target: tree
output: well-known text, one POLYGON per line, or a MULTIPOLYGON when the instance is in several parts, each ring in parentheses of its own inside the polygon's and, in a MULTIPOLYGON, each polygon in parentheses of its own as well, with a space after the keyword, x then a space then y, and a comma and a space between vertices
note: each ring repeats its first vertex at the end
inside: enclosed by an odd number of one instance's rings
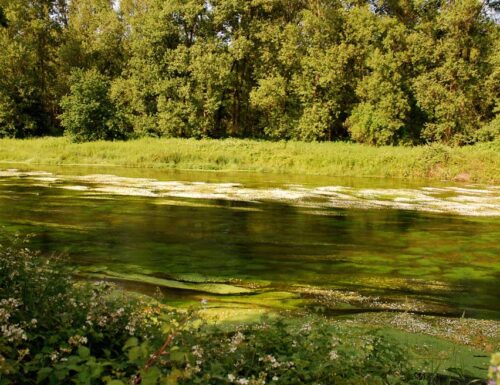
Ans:
POLYGON ((120 19, 120 15, 115 11, 112 0, 80 0, 70 2, 68 9, 68 22, 64 32, 64 43, 60 50, 61 59, 68 76, 73 68, 89 69, 94 67, 102 73, 112 77, 118 77, 123 70, 125 62, 123 42, 125 35, 125 25, 120 19))
POLYGON ((58 101, 63 92, 58 81, 58 60, 57 51, 61 41, 61 32, 64 25, 66 8, 64 2, 60 0, 41 0, 34 2, 27 0, 12 1, 0 0, 0 7, 8 20, 6 28, 0 28, 0 44, 2 51, 0 58, 0 72, 2 76, 0 80, 0 135, 23 137, 33 135, 39 135, 57 132, 57 125, 58 101))
MULTIPOLYGON (((357 52, 365 52, 364 73, 357 86, 356 93, 360 102, 354 107, 350 116, 346 121, 346 125, 355 141, 377 145, 396 144, 402 139, 412 135, 405 132, 411 125, 410 114, 411 108, 408 87, 408 58, 406 37, 408 33, 407 28, 395 18, 384 16, 377 16, 367 12, 366 7, 360 16, 368 22, 358 24, 355 28, 361 28, 372 27, 368 34, 361 34, 366 40, 357 41, 358 47, 357 52)), ((351 15, 355 15, 354 11, 351 15)))
POLYGON ((418 74, 412 86, 419 106, 427 116, 422 136, 428 141, 438 141, 451 144, 465 144, 473 142, 477 130, 486 123, 488 117, 491 113, 492 106, 487 99, 487 95, 482 84, 492 70, 488 59, 493 45, 493 30, 499 28, 485 17, 482 3, 476 0, 458 0, 445 4, 433 23, 424 23, 417 28, 413 55, 414 65, 418 74))
POLYGON ((125 138, 130 129, 127 120, 113 102, 110 95, 110 83, 109 78, 101 74, 96 69, 86 70, 87 71, 79 70, 74 71, 71 78, 71 90, 69 95, 63 97, 61 104, 63 112, 60 116, 61 121, 67 135, 73 140, 77 142, 81 142, 99 140, 108 140, 121 139, 125 138))
POLYGON ((85 85, 96 95, 104 95, 103 105, 108 105, 111 116, 119 116, 124 127, 112 130, 108 119, 105 130, 94 121, 86 131, 105 138, 104 132, 125 132, 131 124, 135 135, 190 137, 251 137, 278 140, 350 140, 377 145, 440 142, 459 145, 498 138, 499 88, 498 45, 500 26, 495 20, 498 1, 462 0, 419 1, 415 0, 121 0, 16 0, 0 0, 0 135, 20 137, 61 133, 61 106, 68 107, 66 95, 74 96, 74 89, 85 85), (97 78, 103 81, 102 89, 97 88, 97 78))
POLYGON ((300 139, 311 140, 337 140, 346 138, 347 134, 343 124, 350 112, 355 101, 355 91, 360 69, 359 56, 355 45, 345 39, 347 23, 346 14, 338 1, 318 1, 310 3, 308 8, 302 12, 299 31, 301 52, 299 56, 299 68, 293 73, 293 87, 300 101, 301 115, 297 125, 295 137, 300 139))

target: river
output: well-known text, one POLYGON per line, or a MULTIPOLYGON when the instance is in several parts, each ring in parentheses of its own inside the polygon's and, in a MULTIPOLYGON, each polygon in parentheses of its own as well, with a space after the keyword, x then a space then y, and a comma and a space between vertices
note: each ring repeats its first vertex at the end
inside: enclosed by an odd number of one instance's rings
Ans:
POLYGON ((64 254, 77 276, 115 281, 132 290, 151 292, 159 286, 172 305, 181 306, 207 301, 218 308, 251 308, 261 310, 309 310, 333 316, 376 311, 396 311, 499 320, 500 313, 500 187, 415 181, 290 176, 286 175, 66 167, 40 167, 34 170, 18 166, 0 169, 0 224, 6 232, 34 234, 32 245, 44 254, 64 254))

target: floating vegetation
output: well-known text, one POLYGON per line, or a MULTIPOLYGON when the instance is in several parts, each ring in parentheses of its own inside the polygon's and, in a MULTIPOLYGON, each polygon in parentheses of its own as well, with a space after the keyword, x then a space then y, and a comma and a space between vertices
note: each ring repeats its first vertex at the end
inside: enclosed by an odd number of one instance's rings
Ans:
POLYGON ((444 305, 404 296, 390 296, 386 295, 382 297, 365 295, 355 291, 325 289, 314 287, 296 287, 296 292, 309 299, 316 305, 323 307, 326 312, 336 311, 341 312, 350 309, 357 313, 374 310, 399 311, 417 313, 436 313, 445 315, 456 314, 457 310, 444 305))
POLYGON ((29 179, 38 182, 44 182, 48 186, 55 186, 85 193, 133 196, 157 198, 180 198, 197 200, 223 200, 239 202, 281 202, 295 206, 313 209, 345 208, 368 209, 388 209, 411 210, 471 216, 500 216, 500 191, 494 186, 486 186, 472 185, 460 188, 455 186, 390 189, 383 188, 361 189, 344 186, 331 186, 309 187, 295 184, 283 186, 279 188, 250 188, 238 183, 217 183, 170 181, 161 181, 154 179, 121 177, 113 175, 98 174, 81 176, 63 176, 45 172, 30 172, 11 169, 0 172, 0 177, 6 178, 13 177, 29 179))
POLYGON ((491 352, 500 349, 500 322, 493 320, 484 320, 461 317, 455 318, 426 315, 418 315, 405 312, 401 313, 368 313, 356 315, 353 321, 365 325, 369 324, 386 327, 392 327, 406 332, 422 334, 446 339, 459 344, 471 346, 491 352))
MULTIPOLYGON (((407 278, 389 277, 360 277, 356 279, 358 284, 361 283, 365 286, 379 289, 383 288, 395 291, 417 293, 425 293, 429 292, 438 293, 452 293, 457 291, 457 285, 453 286, 443 281, 429 280, 407 278)), ((422 258, 419 262, 424 262, 427 260, 422 258)))
POLYGON ((154 277, 148 275, 129 273, 120 273, 111 271, 107 271, 104 273, 85 273, 83 277, 95 279, 106 279, 120 281, 134 282, 173 289, 203 292, 222 295, 237 294, 245 294, 252 293, 251 289, 226 284, 206 283, 190 283, 154 277))

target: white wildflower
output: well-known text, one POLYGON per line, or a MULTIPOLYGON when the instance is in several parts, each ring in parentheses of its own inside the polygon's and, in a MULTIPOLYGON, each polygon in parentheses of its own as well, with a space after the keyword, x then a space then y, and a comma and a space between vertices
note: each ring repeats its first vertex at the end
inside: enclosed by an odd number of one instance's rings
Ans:
POLYGON ((73 336, 68 339, 68 343, 73 346, 84 345, 88 342, 87 337, 82 336, 78 335, 74 335, 76 336, 73 336))
POLYGON ((27 340, 27 335, 25 331, 17 324, 12 324, 14 325, 2 325, 1 329, 0 329, 4 337, 8 339, 9 342, 18 342, 22 340, 27 340))
POLYGON ((311 332, 312 328, 312 325, 309 323, 305 323, 302 327, 300 331, 303 332, 307 333, 311 332))
POLYGON ((194 357, 198 358, 202 358, 203 356, 204 351, 202 350, 204 349, 199 346, 200 345, 196 345, 192 347, 192 353, 194 357))
POLYGON ((50 358, 52 362, 53 362, 57 361, 59 357, 59 353, 57 352, 53 352, 50 354, 50 358))
POLYGON ((245 340, 245 336, 240 332, 238 332, 231 338, 230 343, 229 351, 233 353, 237 350, 238 346, 245 340))
POLYGON ((265 362, 267 362, 271 364, 272 368, 277 368, 281 367, 281 363, 273 356, 272 355, 268 355, 261 359, 261 360, 265 362))

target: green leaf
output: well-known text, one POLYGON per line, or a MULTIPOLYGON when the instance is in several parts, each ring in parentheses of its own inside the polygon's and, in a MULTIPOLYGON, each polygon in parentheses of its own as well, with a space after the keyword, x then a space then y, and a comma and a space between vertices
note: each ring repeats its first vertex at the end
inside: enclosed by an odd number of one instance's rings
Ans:
POLYGON ((175 362, 180 363, 184 363, 186 360, 186 355, 187 353, 183 351, 175 351, 170 353, 170 359, 175 362))
POLYGON ((46 368, 41 368, 37 373, 37 378, 36 382, 39 383, 43 381, 47 378, 48 378, 51 373, 52 373, 53 369, 48 367, 44 367, 46 368))
POLYGON ((128 353, 128 357, 129 361, 136 361, 141 358, 142 354, 141 348, 137 346, 132 348, 131 348, 128 353))
POLYGON ((156 385, 158 380, 161 376, 161 372, 158 368, 154 367, 152 367, 146 372, 141 372, 141 378, 142 380, 141 385, 156 385))
POLYGON ((88 359, 90 356, 90 349, 84 346, 81 346, 81 344, 78 348, 78 354, 80 358, 84 359, 88 359))
POLYGON ((183 377, 183 372, 176 368, 175 367, 168 375, 163 377, 162 380, 162 384, 167 385, 178 385, 178 379, 183 377))
POLYGON ((132 337, 128 339, 124 345, 123 348, 124 351, 128 349, 129 348, 138 346, 139 342, 137 338, 136 337, 132 337))

